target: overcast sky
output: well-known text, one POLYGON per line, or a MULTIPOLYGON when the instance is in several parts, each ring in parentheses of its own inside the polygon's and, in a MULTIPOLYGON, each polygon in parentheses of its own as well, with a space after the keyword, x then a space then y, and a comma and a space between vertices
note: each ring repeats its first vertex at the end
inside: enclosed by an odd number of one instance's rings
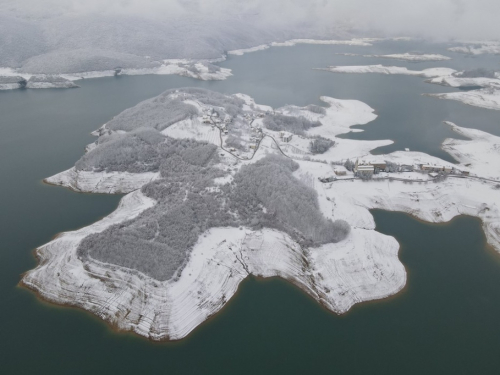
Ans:
POLYGON ((136 16, 168 19, 182 15, 194 14, 213 18, 253 14, 257 16, 262 25, 271 24, 294 24, 304 22, 316 22, 319 28, 329 29, 339 25, 348 24, 368 33, 372 30, 399 36, 419 36, 436 39, 458 38, 463 39, 497 39, 500 35, 500 0, 0 0, 0 12, 14 14, 18 17, 54 17, 71 14, 75 15, 92 13, 123 14, 131 14, 136 16))

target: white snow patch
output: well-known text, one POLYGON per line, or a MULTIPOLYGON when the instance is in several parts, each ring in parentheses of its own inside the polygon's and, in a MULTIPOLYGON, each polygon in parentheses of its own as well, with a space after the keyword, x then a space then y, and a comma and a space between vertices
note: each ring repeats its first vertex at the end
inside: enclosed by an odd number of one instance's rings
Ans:
POLYGON ((160 66, 152 68, 132 69, 122 69, 118 72, 114 70, 85 72, 69 74, 61 74, 61 76, 69 80, 75 80, 108 77, 117 75, 179 75, 204 80, 224 80, 232 75, 231 69, 225 68, 220 68, 220 70, 214 72, 210 72, 207 66, 198 61, 175 59, 165 60, 160 66), (196 67, 197 71, 193 71, 187 68, 192 66, 196 67))
POLYGON ((500 87, 500 79, 495 78, 479 77, 462 77, 454 75, 446 76, 431 78, 426 82, 452 87, 465 87, 478 86, 483 87, 496 86, 500 87))
POLYGON ((219 130, 213 126, 201 123, 198 118, 192 118, 190 119, 186 119, 176 123, 166 128, 161 133, 167 136, 174 138, 190 138, 194 139, 198 141, 202 141, 207 142, 220 146, 221 141, 220 140, 219 130))
POLYGON ((469 105, 489 109, 500 110, 500 85, 498 86, 492 86, 477 90, 466 91, 436 94, 426 94, 426 95, 434 97, 441 99, 446 99, 459 101, 469 105))
POLYGON ((414 62, 437 61, 444 61, 449 60, 452 58, 439 54, 426 54, 404 53, 399 54, 375 55, 361 55, 364 57, 382 58, 399 60, 406 61, 414 62))
POLYGON ((439 54, 430 54, 412 53, 390 54, 383 55, 377 54, 367 54, 345 53, 336 53, 337 55, 350 56, 357 56, 373 58, 382 58, 414 62, 439 61, 444 61, 449 60, 452 58, 439 54))
POLYGON ((500 54, 500 42, 496 41, 473 41, 469 42, 462 42, 469 45, 448 48, 449 51, 467 54, 473 55, 490 54, 500 54))
POLYGON ((391 74, 395 74, 417 76, 430 78, 431 77, 435 77, 451 75, 453 73, 457 71, 450 68, 431 68, 418 71, 416 70, 410 70, 405 67, 389 66, 385 66, 378 64, 380 65, 352 66, 331 66, 327 68, 321 68, 317 70, 325 70, 337 73, 368 73, 391 74))
POLYGON ((463 165, 468 165, 467 169, 471 170, 476 175, 483 177, 500 180, 500 137, 475 129, 460 127, 451 122, 445 122, 456 132, 470 139, 471 140, 461 140, 450 138, 446 139, 443 143, 442 148, 451 155, 463 165))
POLYGON ((100 193, 114 194, 119 193, 127 193, 139 189, 144 185, 160 177, 158 172, 133 173, 125 172, 97 172, 76 170, 74 167, 43 180, 50 184, 63 186, 79 192, 100 193))
POLYGON ((339 45, 362 46, 372 46, 374 42, 382 40, 383 39, 371 38, 356 38, 348 40, 329 40, 307 39, 294 39, 282 42, 273 42, 269 44, 264 44, 249 48, 233 50, 226 52, 230 55, 235 55, 240 56, 244 54, 258 51, 265 50, 271 47, 287 47, 294 46, 298 44, 305 44, 328 45, 339 45))

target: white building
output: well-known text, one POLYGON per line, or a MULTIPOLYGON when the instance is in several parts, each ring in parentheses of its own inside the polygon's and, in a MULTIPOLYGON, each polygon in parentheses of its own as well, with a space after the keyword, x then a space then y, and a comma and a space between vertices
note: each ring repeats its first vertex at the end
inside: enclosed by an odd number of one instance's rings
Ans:
POLYGON ((355 172, 374 172, 374 166, 372 165, 359 165, 355 168, 355 172))
POLYGON ((366 164, 362 162, 360 164, 359 160, 357 160, 354 167, 354 171, 355 173, 359 173, 364 172, 373 173, 375 168, 374 165, 368 164, 366 164))
POLYGON ((290 142, 292 138, 293 134, 291 133, 282 131, 281 133, 280 131, 280 137, 283 142, 290 142))

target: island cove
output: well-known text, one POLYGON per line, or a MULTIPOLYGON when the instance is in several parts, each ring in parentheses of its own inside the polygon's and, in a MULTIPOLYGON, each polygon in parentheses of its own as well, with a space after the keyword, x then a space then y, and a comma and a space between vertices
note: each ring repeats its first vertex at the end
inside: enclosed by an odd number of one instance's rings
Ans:
POLYGON ((73 168, 47 179, 48 183, 66 186, 78 191, 108 193, 127 193, 114 213, 91 226, 63 234, 37 250, 39 266, 24 276, 22 283, 50 301, 81 307, 125 330, 130 330, 154 340, 181 339, 221 308, 235 293, 240 282, 249 275, 266 277, 279 276, 295 284, 331 311, 343 313, 356 303, 387 297, 403 289, 407 273, 398 258, 399 245, 394 238, 378 233, 369 210, 373 208, 406 212, 428 222, 445 222, 460 214, 480 217, 489 244, 500 252, 500 179, 499 138, 477 130, 466 129, 450 123, 450 128, 471 140, 446 139, 442 147, 460 163, 453 164, 420 152, 398 151, 390 154, 373 156, 369 151, 392 141, 359 141, 337 138, 355 125, 367 124, 376 118, 372 108, 362 102, 321 97, 326 107, 311 106, 305 107, 287 106, 276 109, 256 104, 250 97, 241 94, 228 96, 200 89, 169 90, 119 114, 95 133, 99 138, 73 168), (367 179, 360 171, 362 166, 383 170, 367 179), (318 140, 329 140, 319 154, 312 145, 318 140))

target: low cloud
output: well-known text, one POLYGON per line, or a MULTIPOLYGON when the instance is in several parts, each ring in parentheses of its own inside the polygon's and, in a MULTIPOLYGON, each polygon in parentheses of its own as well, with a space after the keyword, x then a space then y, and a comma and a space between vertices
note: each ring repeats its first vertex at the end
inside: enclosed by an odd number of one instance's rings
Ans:
POLYGON ((500 23, 497 18, 500 13, 500 2, 496 0, 325 0, 42 0, 0 0, 0 12, 14 14, 18 17, 37 18, 57 17, 65 15, 86 15, 94 13, 109 15, 131 15, 149 18, 168 20, 174 18, 194 16, 198 18, 209 17, 223 20, 229 17, 253 17, 259 26, 276 28, 304 24, 315 24, 318 30, 352 27, 362 32, 369 33, 377 32, 389 35, 401 35, 418 36, 435 39, 469 38, 497 38, 500 33, 500 23))

